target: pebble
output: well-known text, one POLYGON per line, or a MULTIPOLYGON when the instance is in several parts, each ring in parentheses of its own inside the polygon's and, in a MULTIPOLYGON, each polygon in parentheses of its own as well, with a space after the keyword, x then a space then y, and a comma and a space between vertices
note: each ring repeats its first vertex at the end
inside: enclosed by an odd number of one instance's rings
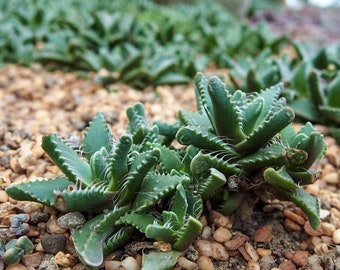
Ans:
POLYGON ((337 198, 333 198, 330 200, 330 204, 338 210, 340 210, 340 200, 337 198))
POLYGON ((182 256, 178 258, 177 262, 181 268, 182 267, 183 269, 190 270, 197 269, 197 263, 193 262, 182 256))
POLYGON ((287 218, 291 220, 300 225, 304 225, 305 221, 305 219, 301 216, 297 215, 297 214, 290 210, 287 209, 283 211, 283 213, 285 216, 287 218))
POLYGON ((111 260, 109 261, 105 261, 104 264, 104 269, 107 270, 114 270, 121 269, 121 262, 116 260, 111 260))
POLYGON ((21 264, 13 264, 9 265, 4 269, 9 270, 27 270, 27 267, 25 265, 21 264))
POLYGON ((219 211, 212 210, 209 214, 209 219, 215 226, 220 227, 224 227, 230 229, 231 229, 232 225, 232 224, 229 218, 218 212, 219 211))
POLYGON ((312 255, 308 257, 308 264, 309 264, 311 269, 316 270, 323 270, 323 268, 321 264, 321 261, 319 256, 315 254, 316 255, 312 255))
POLYGON ((0 190, 0 203, 3 203, 8 201, 9 200, 9 196, 7 195, 6 191, 2 190, 0 190))
POLYGON ((331 184, 338 184, 339 180, 339 174, 336 172, 331 172, 329 173, 322 177, 322 178, 326 183, 331 184))
POLYGON ((291 259, 294 264, 301 267, 306 265, 308 262, 308 252, 306 251, 296 251, 293 255, 291 259))
POLYGON ((127 257, 123 260, 122 259, 121 265, 126 269, 133 270, 137 270, 141 269, 141 265, 139 263, 134 257, 129 256, 127 257))
POLYGON ((30 215, 30 219, 29 223, 32 224, 37 224, 43 222, 47 222, 49 218, 49 217, 48 213, 44 212, 32 212, 30 215))
POLYGON ((232 234, 231 234, 230 230, 224 227, 218 227, 213 233, 213 237, 215 241, 222 243, 231 239, 232 238, 232 234))
POLYGON ((251 260, 251 257, 246 250, 244 245, 243 245, 239 247, 238 250, 241 254, 244 260, 248 262, 249 261, 251 260))
POLYGON ((333 234, 332 237, 333 242, 336 244, 340 244, 340 229, 336 229, 333 234))
POLYGON ((288 260, 289 261, 285 261, 281 263, 280 264, 278 268, 278 269, 283 270, 296 270, 296 266, 295 265, 292 261, 288 260))
POLYGON ((197 261, 197 265, 199 266, 199 269, 206 270, 213 270, 215 269, 213 264, 210 258, 204 256, 200 256, 197 261))
POLYGON ((224 246, 225 246, 227 250, 236 250, 241 246, 247 241, 249 240, 249 237, 246 235, 240 232, 236 232, 235 236, 231 237, 233 238, 229 240, 225 242, 224 241, 224 246))
POLYGON ((220 260, 224 261, 228 259, 229 256, 227 251, 223 245, 217 242, 212 242, 211 245, 212 253, 211 257, 216 260, 220 260))
POLYGON ((54 262, 54 255, 48 254, 47 253, 44 257, 44 258, 38 269, 39 270, 47 270, 45 269, 52 270, 59 270, 59 266, 54 262))
POLYGON ((35 202, 27 202, 29 203, 25 203, 24 208, 25 209, 23 209, 26 214, 30 214, 34 212, 41 212, 43 209, 43 204, 35 202))
POLYGON ((197 250, 201 256, 211 257, 212 255, 212 251, 211 242, 209 240, 205 240, 204 239, 200 240, 197 240, 195 244, 195 246, 197 250))
POLYGON ((70 212, 63 215, 57 219, 57 222, 59 226, 64 228, 71 229, 76 229, 82 226, 86 221, 85 216, 79 212, 70 212))
POLYGON ((329 252, 328 245, 325 243, 320 243, 316 245, 315 244, 313 251, 314 249, 315 254, 322 255, 327 254, 329 252))
POLYGON ((201 233, 201 237, 204 239, 211 239, 212 235, 212 230, 210 226, 204 226, 201 233))
POLYGON ((272 233, 272 226, 270 225, 266 225, 262 227, 261 227, 255 231, 254 235, 253 237, 255 242, 262 243, 269 243, 273 236, 272 233))
POLYGON ((322 222, 321 225, 321 229, 326 236, 332 236, 334 232, 336 229, 334 225, 330 223, 326 222, 322 222))
POLYGON ((57 222, 57 219, 55 215, 51 215, 49 219, 46 224, 46 231, 51 234, 60 234, 66 232, 67 230, 66 228, 62 228, 57 222))
POLYGON ((272 253, 270 249, 261 248, 257 248, 256 250, 260 257, 270 256, 271 254, 272 253))
POLYGON ((251 260, 249 261, 248 262, 246 268, 246 270, 260 270, 261 268, 260 269, 260 264, 256 261, 251 260))
POLYGON ((32 267, 36 268, 40 265, 43 260, 45 253, 41 252, 34 252, 36 253, 28 254, 24 254, 22 257, 22 261, 24 265, 28 267, 32 267))
POLYGON ((66 254, 61 251, 60 251, 55 255, 54 260, 54 262, 58 265, 62 267, 70 267, 74 266, 77 262, 77 259, 73 256, 70 254, 66 253, 66 254))
POLYGON ((256 263, 259 259, 259 255, 252 245, 248 242, 246 242, 244 246, 245 248, 245 249, 251 258, 251 260, 255 261, 256 263))
POLYGON ((51 235, 47 234, 42 237, 41 242, 42 246, 46 253, 55 254, 56 254, 60 251, 62 251, 65 249, 66 243, 66 238, 63 234, 59 234, 51 235))
POLYGON ((298 224, 292 220, 287 218, 284 221, 284 228, 288 231, 292 231, 290 232, 295 231, 300 232, 302 231, 302 227, 298 224))

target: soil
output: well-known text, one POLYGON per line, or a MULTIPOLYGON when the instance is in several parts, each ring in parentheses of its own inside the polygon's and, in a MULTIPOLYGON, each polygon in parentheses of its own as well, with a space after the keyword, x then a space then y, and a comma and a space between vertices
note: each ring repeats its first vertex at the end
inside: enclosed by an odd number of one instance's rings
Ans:
MULTIPOLYGON (((42 235, 54 233, 50 220, 63 214, 54 210, 27 202, 18 202, 6 197, 4 190, 11 183, 53 177, 60 172, 42 150, 40 146, 42 136, 54 132, 66 138, 78 137, 98 111, 103 112, 113 132, 117 137, 124 133, 127 121, 125 110, 137 102, 142 102, 150 123, 154 120, 172 121, 176 119, 178 109, 195 110, 194 85, 173 87, 163 86, 137 91, 126 85, 113 85, 106 89, 91 80, 77 76, 77 74, 58 71, 50 72, 37 64, 27 68, 14 65, 7 65, 0 70, 0 178, 3 182, 0 189, 0 234, 2 239, 6 241, 16 237, 9 230, 9 217, 15 214, 43 212, 48 214, 49 221, 29 225, 30 229, 26 234, 31 238, 36 246, 32 254, 46 254, 39 246, 42 235)), ((228 228, 234 236, 238 230, 248 236, 248 242, 259 255, 257 268, 251 268, 253 258, 249 259, 250 252, 242 253, 241 247, 230 253, 227 260, 213 260, 215 269, 272 269, 276 267, 283 269, 340 269, 340 239, 336 238, 336 233, 340 228, 340 175, 340 150, 333 138, 328 137, 324 138, 330 148, 317 167, 323 171, 321 179, 306 189, 319 198, 321 207, 322 226, 320 231, 311 230, 301 211, 290 203, 275 201, 267 205, 258 203, 250 214, 250 222, 243 224, 234 223, 228 228), (254 234, 266 225, 270 225, 272 229, 270 241, 266 242, 254 241, 254 234), (301 225, 288 214, 293 213, 304 218, 301 225), (307 255, 302 263, 297 262, 299 251, 307 255), (264 254, 266 250, 271 252, 268 256, 264 254)), ((82 269, 71 246, 64 252, 75 258, 75 263, 55 266, 61 268, 82 269)), ((24 269, 54 269, 23 261, 17 267, 24 269)), ((193 245, 184 256, 193 261, 198 259, 197 250, 193 245)), ((206 214, 206 224, 213 233, 218 227, 206 214)), ((124 250, 119 253, 115 260, 126 257, 124 250)), ((22 269, 8 266, 3 266, 0 261, 0 269, 22 269)), ((69 230, 64 233, 71 245, 69 230)), ((53 255, 40 260, 53 260, 53 255)), ((97 74, 89 74, 89 78, 94 78, 97 74)), ((329 33, 328 37, 333 36, 331 27, 329 33)), ((238 220, 234 217, 229 217, 231 221, 238 220)), ((321 131, 325 131, 325 127, 319 127, 321 131)), ((177 265, 175 269, 184 269, 177 265)), ((106 269, 113 269, 107 264, 106 269)), ((273 23, 273 27, 279 27, 273 23)), ((197 239, 203 239, 202 235, 197 239)))

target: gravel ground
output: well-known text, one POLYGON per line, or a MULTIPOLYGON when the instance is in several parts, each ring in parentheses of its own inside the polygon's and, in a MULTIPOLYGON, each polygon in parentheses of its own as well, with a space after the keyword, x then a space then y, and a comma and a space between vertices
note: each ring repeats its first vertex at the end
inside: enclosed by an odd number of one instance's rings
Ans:
MULTIPOLYGON (((24 255, 19 265, 3 266, 8 269, 83 269, 78 260, 72 244, 69 230, 61 227, 57 220, 65 214, 36 203, 15 201, 7 197, 4 189, 12 183, 40 178, 54 177, 59 171, 42 150, 40 146, 42 135, 54 132, 65 137, 79 135, 98 111, 102 111, 110 125, 113 133, 118 136, 125 131, 127 121, 125 109, 139 101, 143 103, 149 120, 164 120, 168 122, 175 119, 179 109, 194 110, 195 106, 193 86, 161 87, 147 89, 143 92, 134 90, 124 85, 113 85, 110 92, 89 80, 79 78, 75 75, 58 71, 48 72, 38 66, 27 68, 9 65, 0 70, 0 176, 3 180, 0 190, 0 237, 7 241, 16 237, 11 229, 10 217, 19 214, 26 214, 28 229, 24 234, 30 237, 35 245, 34 252, 24 255)), ((340 201, 339 194, 340 149, 332 138, 327 137, 328 150, 326 155, 318 165, 323 172, 321 179, 306 189, 320 199, 322 224, 321 230, 312 230, 301 210, 290 203, 275 201, 268 205, 257 204, 253 212, 247 214, 252 218, 241 225, 235 222, 236 217, 226 217, 213 210, 207 205, 207 213, 201 220, 205 227, 194 244, 179 260, 176 269, 247 269, 340 269, 340 201)), ((152 242, 135 242, 126 246, 125 250, 117 251, 108 258, 103 267, 107 269, 118 269, 119 265, 131 265, 126 269, 139 269, 141 257, 141 248, 147 249, 153 246, 152 242)), ((319 127, 321 131, 325 128, 319 127)))

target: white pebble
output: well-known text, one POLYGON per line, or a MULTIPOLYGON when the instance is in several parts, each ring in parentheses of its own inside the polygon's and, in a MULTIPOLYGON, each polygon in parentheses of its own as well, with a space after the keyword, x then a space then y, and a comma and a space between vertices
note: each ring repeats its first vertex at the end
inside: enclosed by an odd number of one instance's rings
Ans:
POLYGON ((125 269, 134 270, 139 270, 141 268, 136 259, 130 256, 128 257, 126 257, 121 263, 121 267, 122 265, 125 269))

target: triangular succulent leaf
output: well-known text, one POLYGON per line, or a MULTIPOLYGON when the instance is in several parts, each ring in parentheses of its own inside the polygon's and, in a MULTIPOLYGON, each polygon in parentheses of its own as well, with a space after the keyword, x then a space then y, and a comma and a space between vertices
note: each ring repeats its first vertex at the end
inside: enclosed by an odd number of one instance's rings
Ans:
POLYGON ((11 198, 16 200, 31 201, 39 202, 53 207, 55 202, 55 192, 59 192, 65 190, 70 186, 75 184, 64 177, 58 177, 60 178, 44 180, 40 180, 25 182, 17 184, 13 184, 5 189, 7 193, 11 198))
POLYGON ((91 157, 95 152, 100 150, 102 147, 106 147, 107 152, 110 152, 112 145, 113 141, 113 137, 106 123, 103 113, 99 112, 90 123, 85 133, 84 138, 82 145, 82 149, 86 156, 89 161, 91 157))
POLYGON ((45 151, 61 170, 69 179, 75 183, 79 179, 83 185, 90 185, 93 179, 91 171, 90 165, 80 158, 76 152, 60 139, 58 138, 56 134, 52 134, 43 137, 42 147, 45 151))

